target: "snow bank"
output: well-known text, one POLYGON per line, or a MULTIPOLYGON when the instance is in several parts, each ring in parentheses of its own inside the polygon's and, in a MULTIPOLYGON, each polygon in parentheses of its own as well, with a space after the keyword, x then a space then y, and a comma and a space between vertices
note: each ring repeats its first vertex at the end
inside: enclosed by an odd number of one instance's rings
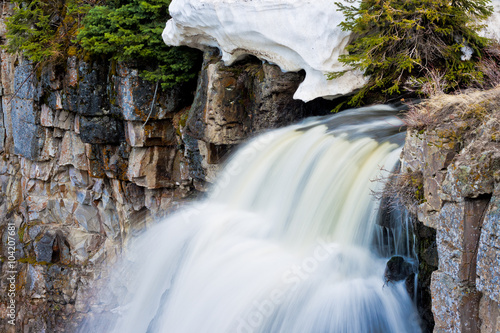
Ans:
POLYGON ((284 71, 297 71, 304 69, 307 77, 295 93, 294 98, 307 101, 320 97, 333 97, 349 93, 365 84, 366 80, 360 71, 350 72, 336 80, 326 80, 325 73, 345 69, 338 60, 349 40, 349 33, 341 30, 337 25, 343 20, 343 16, 337 9, 333 0, 173 0, 170 6, 170 14, 173 18, 167 22, 163 35, 164 41, 170 45, 185 45, 196 48, 216 47, 221 50, 223 62, 228 65, 248 54, 252 55, 277 65, 284 71))

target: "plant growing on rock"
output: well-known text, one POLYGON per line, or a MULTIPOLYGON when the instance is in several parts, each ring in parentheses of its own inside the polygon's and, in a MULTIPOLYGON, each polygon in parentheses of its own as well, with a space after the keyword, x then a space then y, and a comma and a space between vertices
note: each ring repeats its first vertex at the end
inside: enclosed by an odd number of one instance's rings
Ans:
POLYGON ((142 75, 147 80, 160 83, 163 88, 169 88, 195 78, 201 61, 200 52, 178 47, 168 47, 163 43, 161 35, 165 22, 169 17, 168 10, 170 0, 36 0, 29 1, 21 0, 12 0, 17 5, 13 15, 7 19, 7 44, 3 47, 10 53, 21 52, 34 63, 42 65, 49 63, 56 63, 72 55, 103 55, 113 60, 131 62, 141 69, 142 75))
MULTIPOLYGON (((483 73, 477 65, 488 43, 487 39, 479 36, 478 32, 482 25, 478 23, 492 14, 491 0, 418 0, 414 1, 398 0, 363 0, 358 6, 336 3, 346 20, 340 24, 342 30, 352 31, 355 37, 347 47, 348 54, 342 55, 339 60, 349 67, 362 70, 370 78, 368 83, 348 101, 350 105, 360 105, 368 98, 376 94, 386 97, 408 91, 425 92, 425 85, 436 77, 440 77, 439 87, 445 91, 450 91, 467 86, 473 83, 482 81, 483 73)), ((329 74, 330 79, 343 75, 344 71, 329 74)))
POLYGON ((402 203, 411 213, 416 214, 416 206, 426 201, 425 200, 423 182, 423 175, 421 171, 401 170, 402 171, 390 172, 387 178, 377 180, 383 180, 387 183, 382 191, 373 193, 377 199, 382 200, 382 204, 388 208, 398 207, 402 203))
POLYGON ((160 81, 163 88, 169 88, 181 83, 189 81, 196 77, 200 60, 199 52, 192 50, 176 47, 167 47, 161 37, 165 22, 169 18, 168 9, 171 0, 109 0, 106 5, 93 7, 88 13, 83 21, 83 27, 80 31, 77 39, 84 49, 94 54, 100 54, 108 56, 115 60, 122 61, 134 61, 142 70, 143 77, 150 81, 160 81))
POLYGON ((62 59, 69 53, 71 48, 75 47, 74 39, 79 28, 81 27, 82 19, 86 14, 98 1, 96 0, 34 0, 30 1, 20 0, 12 0, 16 5, 13 15, 6 20, 7 35, 6 33, 7 43, 4 47, 9 53, 23 52, 25 56, 35 63, 57 62, 62 59))

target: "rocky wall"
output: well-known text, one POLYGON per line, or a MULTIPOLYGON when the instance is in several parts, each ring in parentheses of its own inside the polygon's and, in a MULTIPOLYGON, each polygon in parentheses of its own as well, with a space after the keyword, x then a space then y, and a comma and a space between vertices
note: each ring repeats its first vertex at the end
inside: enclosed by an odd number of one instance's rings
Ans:
MULTIPOLYGON (((2 232, 2 288, 8 289, 7 277, 15 271, 16 317, 15 326, 2 321, 0 330, 7 332, 41 332, 72 331, 66 326, 67 322, 77 325, 79 319, 89 308, 88 295, 91 289, 105 273, 101 268, 112 264, 121 251, 128 237, 177 207, 193 193, 186 160, 172 119, 188 105, 179 90, 164 92, 153 102, 154 86, 141 80, 135 70, 120 64, 85 62, 74 57, 67 60, 67 68, 37 68, 20 56, 2 53, 2 117, 6 135, 2 140, 3 148, 0 153, 0 228, 2 232), (15 268, 10 267, 8 242, 15 244, 15 268), (9 228, 15 230, 10 238, 9 228)), ((3 318, 7 318, 9 299, 2 293, 0 308, 3 318)))
POLYGON ((498 212, 500 193, 500 88, 492 90, 453 96, 442 95, 426 102, 406 118, 414 128, 408 131, 403 153, 402 172, 414 176, 419 173, 423 182, 421 186, 416 184, 423 193, 411 208, 418 216, 421 223, 436 230, 436 243, 438 254, 438 269, 432 273, 430 288, 432 297, 432 309, 435 323, 434 332, 500 332, 499 294, 500 278, 500 247, 498 241, 500 220, 498 212))

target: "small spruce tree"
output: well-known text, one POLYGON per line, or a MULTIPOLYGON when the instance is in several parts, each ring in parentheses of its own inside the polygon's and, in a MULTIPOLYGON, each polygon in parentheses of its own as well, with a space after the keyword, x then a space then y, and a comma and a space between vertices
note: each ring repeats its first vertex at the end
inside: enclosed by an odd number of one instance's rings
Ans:
POLYGON ((94 54, 101 54, 109 56, 114 60, 123 61, 134 61, 142 70, 142 76, 149 81, 159 81, 163 88, 170 88, 180 83, 187 82, 196 77, 201 57, 199 52, 191 49, 176 47, 168 47, 163 41, 161 35, 166 22, 170 17, 168 11, 170 0, 116 0, 108 1, 106 5, 93 7, 83 20, 83 26, 78 35, 77 40, 84 49, 94 54))
MULTIPOLYGON (((354 37, 347 47, 348 53, 341 56, 339 60, 349 67, 362 70, 370 78, 367 84, 349 100, 349 105, 354 106, 362 104, 371 95, 383 96, 385 100, 390 95, 401 94, 409 84, 417 90, 437 74, 444 79, 443 88, 447 91, 467 86, 473 82, 482 80, 482 73, 476 65, 488 43, 487 39, 479 36, 478 31, 482 26, 478 23, 493 13, 489 0, 362 0, 357 6, 335 3, 346 18, 340 25, 343 31, 353 31, 354 37)), ((344 72, 336 72, 329 75, 330 79, 341 76, 344 72)))

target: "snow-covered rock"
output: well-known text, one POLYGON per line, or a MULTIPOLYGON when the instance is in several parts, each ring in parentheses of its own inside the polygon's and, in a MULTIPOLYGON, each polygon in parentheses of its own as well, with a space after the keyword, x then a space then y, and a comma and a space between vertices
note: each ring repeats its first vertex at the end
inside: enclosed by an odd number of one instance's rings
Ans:
POLYGON ((184 45, 201 49, 216 47, 221 50, 224 62, 227 66, 249 54, 277 65, 284 71, 297 71, 304 69, 306 73, 305 79, 296 92, 293 98, 307 101, 320 97, 333 97, 350 93, 365 84, 366 78, 358 71, 350 71, 338 79, 327 80, 325 75, 330 72, 346 69, 338 60, 349 40, 349 33, 342 31, 338 25, 343 19, 342 13, 338 11, 333 0, 173 0, 169 8, 172 19, 167 22, 163 35, 164 41, 170 45, 184 45))
MULTIPOLYGON (((334 0, 173 0, 169 8, 172 18, 167 23, 163 35, 164 41, 170 45, 184 45, 201 49, 215 47, 220 48, 225 65, 229 65, 248 54, 278 65, 284 71, 294 71, 305 70, 307 76, 295 93, 293 98, 307 101, 320 97, 330 98, 351 93, 366 83, 366 78, 358 71, 350 71, 338 79, 327 80, 325 74, 346 69, 338 60, 338 56, 343 53, 351 34, 341 30, 338 25, 343 19, 343 14, 339 12, 334 0)), ((487 20, 482 34, 500 41, 500 0, 492 0, 494 14, 487 20)), ((472 56, 464 49, 464 60, 472 56)), ((349 0, 337 0, 346 3, 349 0)))

